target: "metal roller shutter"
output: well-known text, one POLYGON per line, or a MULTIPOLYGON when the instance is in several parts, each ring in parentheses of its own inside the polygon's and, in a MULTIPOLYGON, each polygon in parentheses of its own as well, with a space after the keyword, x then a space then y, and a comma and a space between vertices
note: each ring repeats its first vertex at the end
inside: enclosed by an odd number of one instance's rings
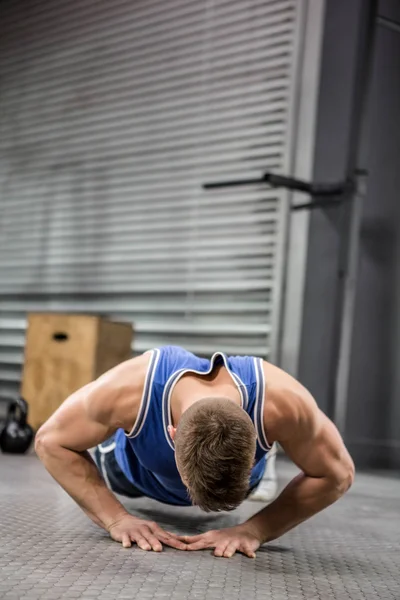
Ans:
POLYGON ((0 4, 0 211, 0 391, 18 387, 22 365, 26 311, 53 310, 100 313, 136 323, 135 353, 156 345, 174 342, 205 356, 217 349, 266 356, 274 351, 279 311, 287 212, 285 194, 261 186, 204 191, 201 184, 211 180, 257 177, 265 170, 288 171, 289 162, 300 1, 290 0, 156 0, 96 2, 72 0, 16 2, 5 0, 0 4))

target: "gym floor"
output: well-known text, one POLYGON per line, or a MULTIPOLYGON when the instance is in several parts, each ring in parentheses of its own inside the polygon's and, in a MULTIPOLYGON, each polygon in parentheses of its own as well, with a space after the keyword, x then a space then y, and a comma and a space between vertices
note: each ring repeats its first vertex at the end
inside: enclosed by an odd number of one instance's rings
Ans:
MULTIPOLYGON (((260 549, 254 561, 238 554, 230 559, 215 559, 210 551, 188 553, 165 549, 162 554, 147 553, 137 549, 125 549, 109 539, 106 533, 91 523, 74 503, 49 476, 34 455, 19 457, 0 455, 0 599, 35 600, 77 598, 115 599, 230 600, 240 599, 305 600, 363 600, 400 600, 400 478, 359 474, 349 494, 337 504, 279 540, 260 549)), ((203 530, 231 525, 260 508, 256 502, 248 502, 235 512, 221 516, 208 515, 193 508, 170 508, 149 500, 126 501, 127 507, 134 513, 157 521, 166 528, 183 533, 195 533, 203 530)), ((281 459, 277 466, 281 487, 294 474, 293 468, 281 459)))

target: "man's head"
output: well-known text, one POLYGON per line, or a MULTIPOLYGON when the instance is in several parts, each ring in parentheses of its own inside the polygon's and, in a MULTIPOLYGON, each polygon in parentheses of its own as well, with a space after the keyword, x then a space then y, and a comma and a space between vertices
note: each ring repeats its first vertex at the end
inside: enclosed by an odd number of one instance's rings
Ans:
POLYGON ((254 461, 256 446, 256 436, 253 424, 247 413, 230 399, 224 398, 206 398, 196 402, 182 414, 174 436, 177 467, 194 503, 206 511, 233 510, 245 499, 249 489, 249 478, 254 461))

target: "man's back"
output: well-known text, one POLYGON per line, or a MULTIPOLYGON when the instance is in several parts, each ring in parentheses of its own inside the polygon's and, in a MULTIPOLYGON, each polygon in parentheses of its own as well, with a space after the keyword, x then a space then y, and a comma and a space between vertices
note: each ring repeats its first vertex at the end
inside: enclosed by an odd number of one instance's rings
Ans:
POLYGON ((174 443, 169 432, 170 427, 178 425, 179 415, 175 409, 177 394, 189 396, 195 401, 196 397, 212 397, 217 395, 214 390, 218 389, 218 395, 223 395, 222 385, 226 385, 228 394, 232 394, 232 388, 237 396, 241 407, 250 417, 257 433, 257 446, 255 456, 255 463, 250 477, 249 490, 254 489, 261 480, 265 467, 265 458, 270 448, 264 432, 262 413, 265 387, 262 359, 251 357, 229 357, 218 351, 210 360, 198 357, 182 348, 174 346, 167 346, 149 351, 150 358, 143 388, 142 397, 136 420, 131 430, 127 434, 120 428, 115 435, 115 457, 122 471, 128 480, 145 495, 166 503, 190 506, 191 502, 176 465, 174 443))

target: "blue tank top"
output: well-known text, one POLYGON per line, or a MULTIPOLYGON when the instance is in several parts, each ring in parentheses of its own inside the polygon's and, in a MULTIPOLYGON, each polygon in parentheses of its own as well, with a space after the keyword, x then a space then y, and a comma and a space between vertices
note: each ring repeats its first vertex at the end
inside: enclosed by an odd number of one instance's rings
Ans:
POLYGON ((229 357, 221 352, 216 352, 210 360, 198 357, 182 348, 173 346, 150 350, 151 356, 146 377, 140 406, 135 424, 128 434, 121 429, 117 431, 115 438, 115 457, 123 473, 132 484, 145 495, 164 503, 184 506, 192 504, 177 469, 174 454, 174 444, 168 432, 168 425, 172 425, 170 405, 173 389, 183 374, 190 372, 198 374, 209 374, 217 364, 224 364, 240 393, 242 408, 248 413, 254 424, 257 437, 257 445, 254 466, 251 473, 250 488, 255 487, 262 477, 265 468, 266 456, 270 449, 263 426, 263 411, 265 391, 265 385, 262 359, 254 357, 229 357))

